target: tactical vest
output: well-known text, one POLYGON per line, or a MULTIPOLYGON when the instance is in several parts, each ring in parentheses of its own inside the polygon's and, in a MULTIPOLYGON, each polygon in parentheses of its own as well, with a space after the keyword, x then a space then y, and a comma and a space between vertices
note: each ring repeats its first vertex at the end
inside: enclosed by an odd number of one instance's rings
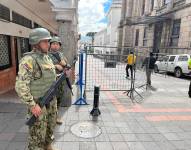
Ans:
MULTIPOLYGON (((65 64, 66 65, 67 64, 67 60, 66 59, 63 55, 62 52, 59 51, 57 52, 50 51, 48 54, 52 61, 54 65, 58 64, 62 63, 60 64, 65 64)), ((60 71, 56 69, 56 73, 58 74, 62 73, 60 71)))
MULTIPOLYGON (((43 96, 53 83, 55 80, 56 82, 56 77, 55 68, 51 60, 48 56, 49 55, 40 54, 36 53, 32 53, 32 55, 31 55, 35 61, 35 62, 40 70, 41 72, 41 77, 37 79, 32 80, 30 84, 30 89, 32 96, 33 94, 34 99, 37 99, 43 96)), ((35 69, 34 72, 35 74, 35 69)))

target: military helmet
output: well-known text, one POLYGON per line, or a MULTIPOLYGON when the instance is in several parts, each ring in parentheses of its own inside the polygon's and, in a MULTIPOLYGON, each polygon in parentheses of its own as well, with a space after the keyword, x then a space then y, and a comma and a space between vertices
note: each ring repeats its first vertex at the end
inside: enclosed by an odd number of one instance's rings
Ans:
POLYGON ((31 33, 29 35, 29 43, 32 45, 38 44, 41 40, 50 40, 51 38, 50 33, 47 29, 43 28, 36 28, 34 29, 33 29, 31 33))
POLYGON ((60 44, 61 45, 62 45, 61 40, 58 36, 54 36, 56 37, 52 37, 51 41, 50 39, 50 44, 54 42, 56 42, 60 44))

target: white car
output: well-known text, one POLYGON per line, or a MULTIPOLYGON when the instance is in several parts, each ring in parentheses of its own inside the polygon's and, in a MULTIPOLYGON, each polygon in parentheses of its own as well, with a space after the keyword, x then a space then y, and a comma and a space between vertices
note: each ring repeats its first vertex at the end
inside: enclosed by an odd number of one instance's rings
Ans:
POLYGON ((184 74, 185 75, 189 75, 191 73, 191 69, 188 68, 188 61, 191 57, 189 54, 181 54, 177 55, 169 55, 161 57, 159 57, 155 64, 155 66, 154 71, 157 72, 163 71, 168 72, 174 73, 175 76, 179 78, 184 74))

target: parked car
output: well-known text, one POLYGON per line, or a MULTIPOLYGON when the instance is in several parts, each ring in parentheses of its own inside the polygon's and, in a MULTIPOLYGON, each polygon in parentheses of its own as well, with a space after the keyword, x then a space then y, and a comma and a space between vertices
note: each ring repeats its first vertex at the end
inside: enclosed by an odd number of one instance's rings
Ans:
POLYGON ((191 69, 189 69, 188 65, 188 61, 191 57, 189 54, 181 54, 177 55, 169 55, 161 57, 159 57, 155 64, 155 66, 154 71, 157 72, 163 71, 167 72, 174 73, 175 76, 179 78, 183 75, 189 75, 191 73, 191 69))

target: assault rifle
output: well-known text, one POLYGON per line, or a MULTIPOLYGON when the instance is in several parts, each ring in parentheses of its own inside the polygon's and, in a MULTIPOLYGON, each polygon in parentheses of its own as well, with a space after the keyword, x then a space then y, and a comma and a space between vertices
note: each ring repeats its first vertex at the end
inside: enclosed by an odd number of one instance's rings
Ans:
MULTIPOLYGON (((42 108, 46 105, 49 105, 51 101, 52 101, 54 96, 56 95, 56 91, 61 83, 65 80, 66 80, 66 82, 68 86, 68 87, 71 91, 71 92, 73 96, 72 87, 72 86, 69 79, 65 74, 63 71, 59 76, 59 78, 54 82, 53 83, 50 88, 44 95, 43 97, 39 99, 39 101, 38 105, 42 108)), ((26 123, 26 125, 30 126, 34 125, 35 121, 36 123, 37 118, 34 114, 26 123)), ((71 66, 70 65, 66 65, 67 70, 68 69, 71 69, 71 66)), ((73 63, 75 63, 76 60, 75 59, 73 63)))
MULTIPOLYGON (((53 83, 50 88, 44 95, 43 97, 39 99, 39 101, 38 105, 42 108, 46 105, 49 105, 56 93, 56 91, 61 83, 64 82, 62 81, 66 79, 66 78, 64 73, 61 73, 60 77, 54 82, 53 83)), ((26 123, 26 125, 31 126, 36 122, 37 118, 34 114, 26 123)))

